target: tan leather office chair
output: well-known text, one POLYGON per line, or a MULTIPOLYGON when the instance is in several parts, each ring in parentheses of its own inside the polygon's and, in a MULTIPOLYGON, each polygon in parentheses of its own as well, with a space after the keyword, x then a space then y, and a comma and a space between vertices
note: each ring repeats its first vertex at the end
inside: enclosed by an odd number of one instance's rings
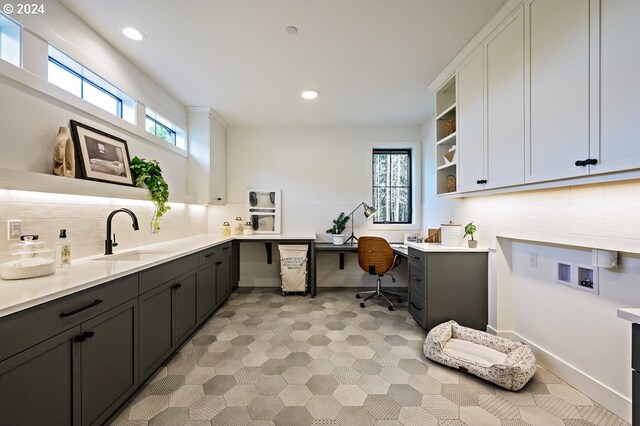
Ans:
MULTIPOLYGON (((381 290, 381 278, 389 271, 399 264, 399 259, 389 244, 385 239, 378 237, 371 237, 363 236, 358 239, 358 258, 360 267, 366 272, 377 277, 376 290, 359 292, 355 295, 358 299, 365 295, 369 294, 360 305, 363 309, 367 300, 375 296, 382 297, 388 304, 388 310, 394 310, 394 306, 387 296, 395 297, 398 303, 402 303, 402 299, 399 295, 381 290)), ((392 282, 396 281, 393 275, 389 274, 392 278, 392 282)))

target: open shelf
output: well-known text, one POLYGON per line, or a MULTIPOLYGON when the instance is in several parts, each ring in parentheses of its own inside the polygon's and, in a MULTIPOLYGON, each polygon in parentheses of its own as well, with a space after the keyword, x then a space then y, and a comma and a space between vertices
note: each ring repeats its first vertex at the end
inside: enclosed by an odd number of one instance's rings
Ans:
POLYGON ((453 132, 453 133, 443 138, 436 142, 436 146, 441 146, 446 145, 451 146, 456 144, 456 132, 453 132))
POLYGON ((445 164, 437 167, 438 172, 439 171, 444 170, 449 168, 454 167, 458 164, 455 161, 448 164, 445 164))
POLYGON ((446 109, 436 117, 436 120, 446 119, 450 119, 455 118, 456 112, 456 104, 454 103, 446 109))
POLYGON ((50 193, 114 198, 144 200, 150 200, 149 191, 144 188, 99 182, 81 179, 63 177, 51 174, 47 174, 25 171, 0 168, 0 188, 4 189, 30 191, 50 193))

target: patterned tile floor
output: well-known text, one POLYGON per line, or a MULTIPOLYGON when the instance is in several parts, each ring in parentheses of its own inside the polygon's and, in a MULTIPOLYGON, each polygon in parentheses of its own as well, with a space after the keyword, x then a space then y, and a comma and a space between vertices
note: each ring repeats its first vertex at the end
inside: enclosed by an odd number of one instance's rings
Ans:
POLYGON ((373 305, 361 310, 352 290, 322 290, 316 299, 293 296, 282 297, 275 289, 241 289, 234 294, 129 404, 112 424, 121 425, 177 426, 271 425, 284 426, 324 425, 435 426, 474 425, 608 426, 627 425, 622 420, 542 368, 520 393, 509 392, 470 376, 428 361, 421 352, 424 334, 402 306, 392 313, 382 305, 373 305))

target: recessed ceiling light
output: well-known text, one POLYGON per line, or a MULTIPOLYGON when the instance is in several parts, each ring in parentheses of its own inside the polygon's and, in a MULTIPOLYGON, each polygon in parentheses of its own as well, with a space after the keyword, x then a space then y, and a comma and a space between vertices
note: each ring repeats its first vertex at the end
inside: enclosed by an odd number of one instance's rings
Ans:
POLYGON ((311 100, 315 99, 317 98, 319 94, 318 91, 314 90, 305 90, 307 91, 303 91, 301 95, 304 99, 311 100))
POLYGON ((288 34, 293 35, 297 34, 298 30, 295 26, 287 26, 285 30, 288 34))
POLYGON ((143 33, 136 29, 131 27, 127 27, 123 29, 122 28, 122 33, 128 38, 132 40, 139 41, 143 40, 145 37, 143 33))

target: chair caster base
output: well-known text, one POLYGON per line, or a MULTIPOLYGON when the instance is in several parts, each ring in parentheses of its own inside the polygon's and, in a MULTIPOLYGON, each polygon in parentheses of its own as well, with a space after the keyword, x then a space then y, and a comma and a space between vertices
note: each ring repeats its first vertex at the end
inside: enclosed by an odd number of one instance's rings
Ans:
POLYGON ((364 308, 365 306, 364 302, 361 302, 360 305, 361 308, 364 308))
POLYGON ((360 294, 356 294, 355 297, 358 299, 360 299, 361 295, 360 297, 360 294))
POLYGON ((397 303, 402 303, 403 301, 403 299, 402 298, 398 298, 396 299, 397 303))
POLYGON ((388 308, 389 311, 394 311, 394 307, 391 305, 389 305, 388 308))

